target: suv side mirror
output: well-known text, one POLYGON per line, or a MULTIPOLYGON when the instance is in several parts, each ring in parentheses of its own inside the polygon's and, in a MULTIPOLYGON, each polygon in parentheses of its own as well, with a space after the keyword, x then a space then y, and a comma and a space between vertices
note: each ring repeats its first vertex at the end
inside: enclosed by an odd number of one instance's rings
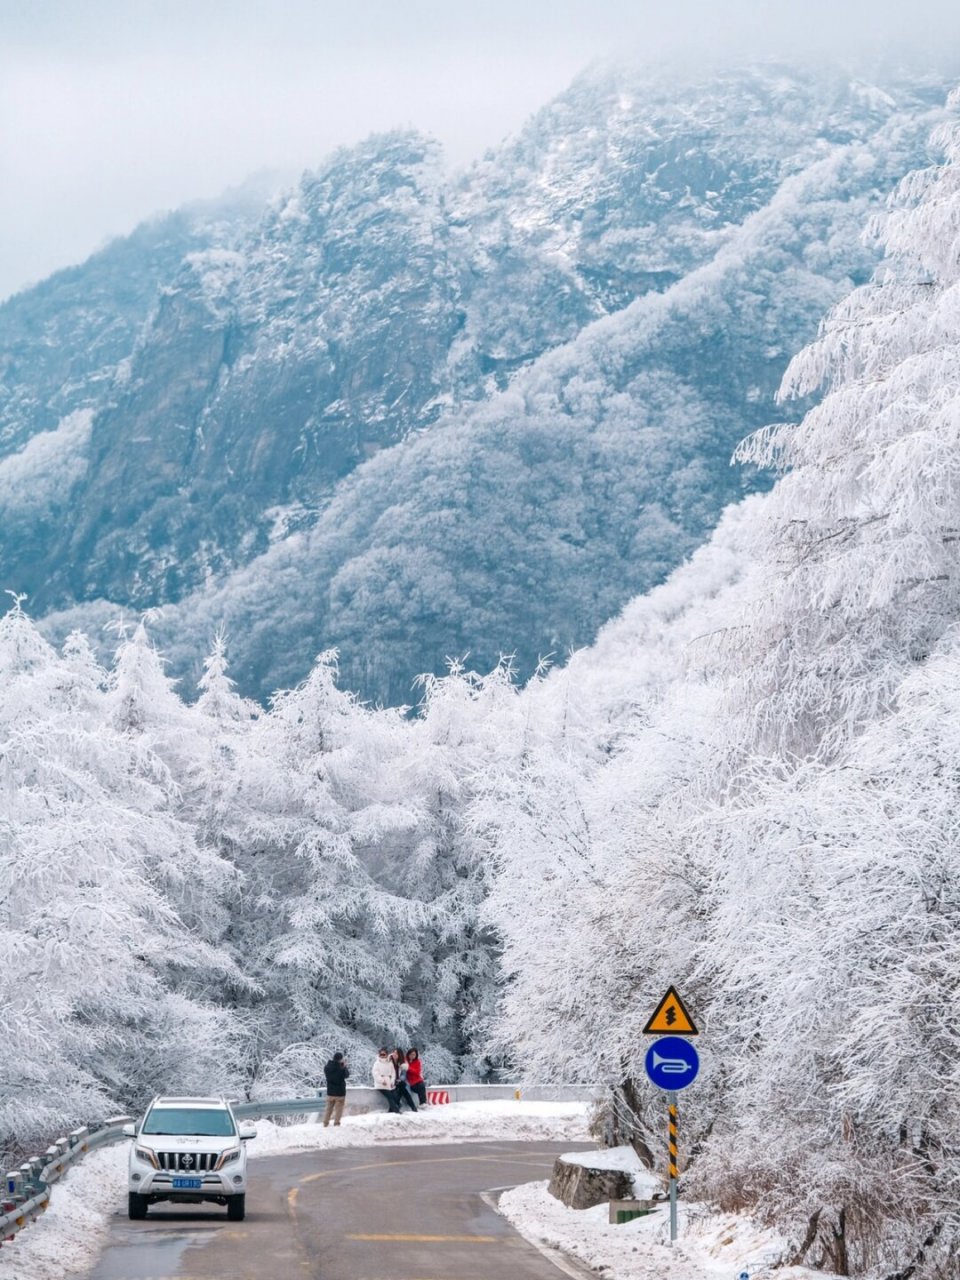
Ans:
POLYGON ((256 1138, 257 1134, 256 1128, 251 1124, 248 1123, 240 1126, 239 1136, 241 1141, 246 1141, 256 1138))
POLYGON ((122 1133, 124 1137, 133 1138, 136 1136, 136 1128, 134 1123, 125 1123, 122 1128, 122 1133))

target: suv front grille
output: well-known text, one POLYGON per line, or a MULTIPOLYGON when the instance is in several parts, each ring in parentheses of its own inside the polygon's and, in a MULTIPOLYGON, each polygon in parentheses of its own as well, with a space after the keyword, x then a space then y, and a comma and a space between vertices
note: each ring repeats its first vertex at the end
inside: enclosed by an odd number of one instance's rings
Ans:
POLYGON ((209 1153, 186 1151, 176 1152, 156 1152, 157 1159, 161 1169, 186 1174, 201 1172, 213 1171, 219 1158, 219 1153, 209 1153))

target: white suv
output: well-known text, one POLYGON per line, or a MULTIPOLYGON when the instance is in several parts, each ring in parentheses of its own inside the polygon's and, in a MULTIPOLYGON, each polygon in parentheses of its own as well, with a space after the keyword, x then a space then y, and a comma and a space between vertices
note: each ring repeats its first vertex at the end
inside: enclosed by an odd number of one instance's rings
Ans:
POLYGON ((124 1132, 135 1141, 130 1150, 128 1184, 128 1210, 130 1219, 145 1219, 149 1204, 165 1200, 184 1203, 212 1202, 226 1206, 230 1221, 242 1221, 245 1215, 246 1163, 245 1141, 256 1136, 256 1131, 250 1124, 239 1126, 228 1102, 224 1098, 155 1097, 139 1126, 128 1125, 124 1132))

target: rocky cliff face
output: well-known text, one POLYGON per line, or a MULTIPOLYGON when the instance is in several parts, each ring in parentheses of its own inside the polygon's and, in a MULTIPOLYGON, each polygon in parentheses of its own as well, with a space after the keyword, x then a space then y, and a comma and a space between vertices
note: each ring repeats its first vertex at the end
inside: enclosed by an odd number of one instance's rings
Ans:
POLYGON ((340 644, 347 679, 372 695, 403 700, 413 674, 467 649, 480 664, 514 650, 527 665, 540 653, 583 643, 634 594, 660 580, 710 529, 723 505, 753 482, 727 465, 737 439, 775 416, 774 392, 789 355, 810 337, 823 310, 872 266, 859 232, 867 215, 919 157, 945 86, 900 75, 873 86, 839 76, 765 67, 693 83, 610 67, 584 76, 509 143, 457 178, 447 175, 435 144, 408 131, 370 140, 304 177, 297 190, 252 214, 249 202, 218 217, 176 214, 0 307, 0 580, 32 595, 34 611, 67 611, 100 599, 137 608, 168 604, 168 641, 179 665, 191 666, 220 617, 228 620, 244 685, 259 692, 300 678, 317 648, 340 644))

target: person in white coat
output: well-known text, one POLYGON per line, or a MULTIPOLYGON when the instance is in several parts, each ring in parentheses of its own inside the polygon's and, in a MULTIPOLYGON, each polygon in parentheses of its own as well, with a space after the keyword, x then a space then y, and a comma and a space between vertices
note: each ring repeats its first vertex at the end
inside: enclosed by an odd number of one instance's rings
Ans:
POLYGON ((390 1113, 399 1114, 400 1110, 399 1100, 397 1092, 397 1073, 393 1062, 389 1056, 386 1048, 381 1048, 373 1064, 373 1086, 386 1098, 390 1113))

